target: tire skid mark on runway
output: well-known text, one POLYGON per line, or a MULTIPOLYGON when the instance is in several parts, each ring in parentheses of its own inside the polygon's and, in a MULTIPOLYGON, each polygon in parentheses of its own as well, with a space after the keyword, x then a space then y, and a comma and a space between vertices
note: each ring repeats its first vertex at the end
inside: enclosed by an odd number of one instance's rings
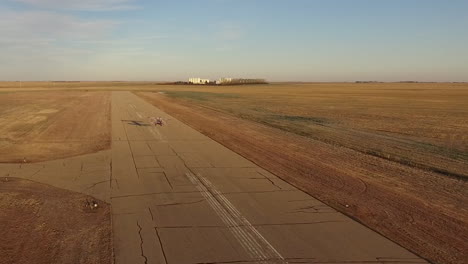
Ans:
POLYGON ((214 197, 202 183, 193 175, 189 173, 186 173, 187 176, 197 188, 201 193, 220 218, 225 224, 226 226, 231 227, 230 231, 232 232, 241 245, 252 258, 260 260, 264 260, 266 257, 262 252, 258 250, 258 243, 257 245, 252 241, 252 237, 247 235, 245 231, 243 232, 234 220, 222 206, 214 197))
POLYGON ((206 179, 200 175, 195 175, 191 173, 186 173, 187 178, 192 182, 204 197, 216 213, 225 224, 244 249, 252 258, 257 260, 261 263, 283 263, 288 263, 281 255, 253 226, 218 190, 206 179))
POLYGON ((280 259, 284 259, 278 251, 271 245, 267 239, 263 237, 253 225, 246 219, 228 199, 215 188, 209 180, 205 178, 200 176, 201 179, 208 188, 212 190, 216 196, 217 197, 223 200, 226 206, 231 210, 231 214, 236 216, 235 217, 241 220, 241 224, 245 225, 248 229, 252 231, 257 237, 266 247, 270 256, 280 259))

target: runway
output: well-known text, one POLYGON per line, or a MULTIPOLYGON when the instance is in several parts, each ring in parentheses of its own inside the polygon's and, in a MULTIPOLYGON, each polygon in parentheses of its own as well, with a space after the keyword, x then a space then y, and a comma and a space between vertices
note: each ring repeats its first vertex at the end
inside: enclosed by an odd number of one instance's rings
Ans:
POLYGON ((427 263, 414 254, 324 204, 165 113, 130 92, 112 92, 112 148, 108 151, 61 160, 32 164, 0 164, 0 176, 21 177, 92 195, 111 204, 115 263, 172 263, 372 263, 427 263), (161 117, 166 121, 163 126, 150 125, 149 117, 161 117))

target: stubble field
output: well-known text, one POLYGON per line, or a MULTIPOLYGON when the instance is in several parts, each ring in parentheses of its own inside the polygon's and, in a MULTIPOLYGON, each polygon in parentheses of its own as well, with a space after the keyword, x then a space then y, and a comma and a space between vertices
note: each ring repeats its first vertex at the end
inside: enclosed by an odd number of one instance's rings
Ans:
POLYGON ((224 87, 209 88, 192 86, 183 88, 173 87, 162 88, 169 97, 187 100, 191 102, 299 135, 327 143, 352 149, 370 155, 454 177, 468 177, 468 85, 464 84, 292 84, 286 85, 224 87))
POLYGON ((58 92, 44 91, 42 92, 8 92, 0 93, 0 154, 0 162, 34 162, 80 155, 110 148, 110 97, 108 92, 58 92))
MULTIPOLYGON (((10 177, 7 173, 0 181, 0 263, 111 263, 111 238, 110 205, 100 201, 100 208, 95 210, 90 209, 87 203, 95 198, 43 184, 10 177)), ((60 91, 48 91, 24 92, 20 89, 9 92, 0 89, 0 163, 31 163, 75 156, 96 152, 110 147, 110 92, 60 91)))
POLYGON ((0 263, 28 264, 32 263, 39 264, 62 263, 87 264, 95 263, 104 264, 112 263, 111 255, 112 243, 111 239, 110 206, 99 200, 99 208, 91 209, 88 205, 88 201, 94 198, 85 195, 26 180, 14 178, 1 178, 0 183, 0 263))

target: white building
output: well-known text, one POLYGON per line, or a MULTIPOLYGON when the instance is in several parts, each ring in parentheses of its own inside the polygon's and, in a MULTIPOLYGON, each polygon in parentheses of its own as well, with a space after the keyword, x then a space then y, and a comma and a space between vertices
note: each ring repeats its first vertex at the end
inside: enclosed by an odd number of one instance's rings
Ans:
POLYGON ((190 78, 189 81, 189 83, 196 84, 209 84, 210 82, 210 80, 209 79, 195 78, 190 78))

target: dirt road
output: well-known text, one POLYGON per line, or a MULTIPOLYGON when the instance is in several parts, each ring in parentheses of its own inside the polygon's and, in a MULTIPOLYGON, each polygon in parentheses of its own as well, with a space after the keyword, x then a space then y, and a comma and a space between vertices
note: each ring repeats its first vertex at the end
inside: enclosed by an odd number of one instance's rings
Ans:
POLYGON ((112 92, 112 150, 89 155, 34 164, 0 164, 0 177, 7 175, 44 182, 55 186, 88 194, 110 203, 112 207, 112 222, 115 263, 324 263, 427 263, 403 248, 338 212, 172 117, 129 92, 112 92), (163 117, 165 126, 152 126, 149 122, 149 117, 163 117))

